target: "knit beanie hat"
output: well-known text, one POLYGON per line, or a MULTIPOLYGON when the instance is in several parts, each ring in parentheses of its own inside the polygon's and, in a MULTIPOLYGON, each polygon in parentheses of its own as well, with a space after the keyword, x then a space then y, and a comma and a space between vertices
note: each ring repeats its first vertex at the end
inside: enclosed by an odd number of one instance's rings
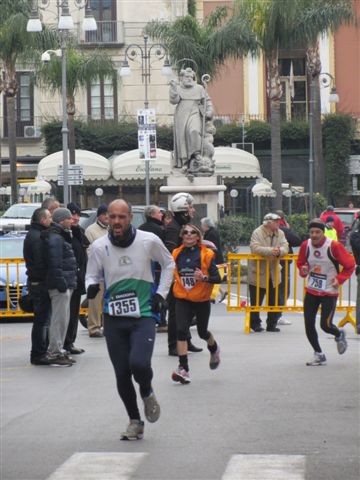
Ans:
POLYGON ((325 230, 325 226, 324 222, 321 221, 320 218, 314 218, 309 224, 308 229, 309 227, 309 231, 312 228, 317 228, 322 230, 323 231, 325 230))
POLYGON ((66 219, 71 219, 72 217, 71 211, 66 208, 58 208, 53 212, 52 219, 54 223, 58 223, 66 219))
POLYGON ((103 204, 99 206, 97 210, 97 217, 103 214, 106 214, 108 210, 107 205, 105 204, 103 204))

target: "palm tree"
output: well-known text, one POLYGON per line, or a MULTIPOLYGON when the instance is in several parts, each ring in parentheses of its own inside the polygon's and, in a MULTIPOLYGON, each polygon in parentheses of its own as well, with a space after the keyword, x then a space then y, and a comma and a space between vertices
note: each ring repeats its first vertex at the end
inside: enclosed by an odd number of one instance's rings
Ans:
POLYGON ((238 0, 235 7, 234 18, 242 18, 250 25, 257 38, 264 56, 266 65, 266 89, 270 107, 271 131, 271 163, 272 185, 277 194, 273 201, 273 209, 282 209, 282 176, 281 153, 280 118, 280 99, 282 95, 282 89, 280 79, 278 57, 279 47, 284 48, 290 44, 297 19, 297 14, 298 0, 238 0))
MULTIPOLYGON (((85 53, 76 49, 75 44, 69 43, 66 49, 66 65, 67 83, 66 87, 67 97, 67 112, 69 135, 69 152, 70 164, 75 164, 75 140, 74 117, 76 112, 75 103, 75 97, 78 90, 88 87, 93 81, 100 78, 111 77, 115 80, 117 79, 117 71, 113 62, 109 56, 103 51, 95 51, 91 53, 85 53)), ((36 72, 36 81, 40 86, 49 88, 51 93, 62 93, 62 78, 61 71, 62 67, 61 58, 53 56, 48 64, 39 65, 36 72)))
POLYGON ((220 7, 214 10, 202 23, 191 14, 180 18, 173 22, 157 21, 150 22, 145 28, 145 33, 155 40, 163 42, 167 47, 171 61, 178 71, 184 66, 177 61, 188 57, 196 63, 198 79, 207 72, 213 79, 228 57, 240 58, 249 52, 253 54, 257 52, 258 45, 254 34, 243 19, 228 17, 228 11, 226 7, 220 7))
POLYGON ((0 11, 0 61, 2 64, 3 74, 0 78, 0 90, 5 96, 7 108, 7 118, 10 173, 11 193, 11 201, 14 203, 17 199, 17 180, 16 165, 17 161, 16 140, 16 104, 15 99, 18 89, 17 74, 17 68, 20 63, 24 64, 32 62, 36 53, 52 46, 54 41, 55 36, 53 32, 45 31, 40 36, 35 37, 26 31, 26 27, 30 12, 29 2, 26 0, 2 0, 0 11))
POLYGON ((319 36, 327 32, 335 32, 342 24, 352 22, 356 19, 353 9, 352 0, 337 0, 336 2, 327 0, 303 0, 300 2, 301 14, 296 28, 298 39, 306 42, 307 48, 306 52, 307 64, 307 69, 310 79, 314 83, 313 114, 314 166, 315 191, 324 194, 325 192, 325 168, 322 151, 321 107, 320 100, 320 93, 319 76, 321 73, 321 64, 319 50, 319 36))

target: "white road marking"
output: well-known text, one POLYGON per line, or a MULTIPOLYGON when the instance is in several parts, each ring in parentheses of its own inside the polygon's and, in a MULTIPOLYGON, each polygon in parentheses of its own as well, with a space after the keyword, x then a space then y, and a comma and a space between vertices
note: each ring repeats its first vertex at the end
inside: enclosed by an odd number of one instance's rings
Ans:
POLYGON ((56 470, 47 480, 129 480, 135 470, 147 454, 145 453, 127 453, 105 452, 93 453, 87 452, 85 453, 75 453, 56 470))
POLYGON ((299 455, 233 455, 230 460, 223 476, 221 480, 305 480, 305 456, 299 455))

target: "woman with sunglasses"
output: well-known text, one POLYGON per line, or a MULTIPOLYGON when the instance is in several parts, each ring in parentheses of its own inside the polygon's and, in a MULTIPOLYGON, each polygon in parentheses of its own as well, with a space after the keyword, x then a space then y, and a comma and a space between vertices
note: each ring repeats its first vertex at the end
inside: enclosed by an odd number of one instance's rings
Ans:
POLYGON ((175 279, 173 291, 176 302, 175 307, 177 330, 177 348, 179 359, 179 365, 172 375, 172 380, 187 385, 190 381, 187 351, 187 336, 194 314, 196 317, 197 330, 200 337, 207 342, 208 349, 210 353, 210 369, 216 369, 220 362, 220 349, 208 327, 211 307, 210 298, 214 284, 220 283, 221 279, 215 261, 215 253, 210 249, 205 247, 201 242, 202 238, 201 231, 194 225, 188 224, 183 226, 180 235, 182 239, 182 245, 173 251, 173 255, 175 262, 175 279))

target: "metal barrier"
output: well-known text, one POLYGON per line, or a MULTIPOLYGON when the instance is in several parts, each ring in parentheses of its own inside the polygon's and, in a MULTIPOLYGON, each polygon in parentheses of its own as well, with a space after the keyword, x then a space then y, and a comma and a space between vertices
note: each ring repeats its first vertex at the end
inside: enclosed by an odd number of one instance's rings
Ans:
MULTIPOLYGON (((17 259, 0 259, 0 317, 33 317, 33 313, 26 313, 19 308, 19 297, 26 292, 26 282, 27 278, 24 271, 25 267, 24 259, 19 258, 17 259)), ((89 312, 87 308, 81 308, 79 313, 81 315, 85 315, 89 312)))
MULTIPOLYGON (((250 254, 228 254, 228 282, 227 311, 236 311, 245 312, 245 334, 250 333, 250 312, 303 312, 303 301, 296 298, 300 289, 301 290, 303 299, 305 291, 305 279, 300 276, 296 266, 296 262, 298 255, 294 254, 284 256, 280 259, 267 257, 248 253, 250 254), (248 264, 249 259, 256 262, 256 305, 250 305, 249 289, 247 280, 248 264), (274 305, 269 305, 269 292, 270 266, 272 262, 275 262, 275 298, 274 305), (292 293, 292 298, 280 305, 279 290, 280 275, 279 262, 284 262, 284 298, 287 299, 290 292, 292 293), (263 305, 260 305, 260 262, 266 262, 265 267, 265 279, 266 287, 263 305), (234 282, 236 286, 235 299, 231 289, 234 282)), ((356 323, 353 313, 356 307, 351 304, 351 285, 354 274, 346 283, 339 288, 339 294, 336 311, 346 312, 344 317, 339 323, 340 328, 349 322, 356 329, 356 323)))

